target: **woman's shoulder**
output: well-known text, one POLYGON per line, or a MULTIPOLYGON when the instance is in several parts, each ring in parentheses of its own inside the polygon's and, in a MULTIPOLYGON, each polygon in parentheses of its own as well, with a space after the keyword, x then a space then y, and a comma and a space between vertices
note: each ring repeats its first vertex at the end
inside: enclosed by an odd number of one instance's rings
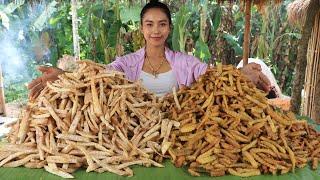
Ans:
POLYGON ((120 60, 131 61, 135 61, 141 59, 141 57, 142 57, 144 53, 143 52, 142 53, 143 49, 140 49, 136 51, 122 56, 116 58, 116 60, 120 60))
POLYGON ((189 61, 187 62, 194 61, 198 61, 200 60, 196 57, 192 55, 186 54, 188 53, 181 52, 179 51, 169 50, 169 52, 172 56, 175 61, 189 61))

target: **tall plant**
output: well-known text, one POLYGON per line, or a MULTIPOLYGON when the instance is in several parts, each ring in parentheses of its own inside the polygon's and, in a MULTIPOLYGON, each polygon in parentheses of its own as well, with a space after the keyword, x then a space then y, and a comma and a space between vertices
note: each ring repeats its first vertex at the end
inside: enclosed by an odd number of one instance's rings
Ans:
POLYGON ((179 11, 175 15, 173 32, 172 43, 173 50, 184 52, 185 52, 185 46, 187 37, 186 34, 187 30, 186 32, 187 23, 190 18, 192 14, 192 10, 190 6, 187 4, 184 5, 183 4, 179 11))
POLYGON ((199 37, 196 43, 196 48, 195 46, 196 51, 195 52, 195 56, 206 62, 210 61, 211 55, 207 42, 207 39, 205 35, 207 27, 208 11, 207 6, 208 8, 208 0, 202 0, 204 1, 200 1, 199 6, 200 4, 200 20, 199 33, 199 37))
POLYGON ((292 80, 292 76, 294 69, 296 55, 296 48, 297 42, 300 37, 298 31, 288 26, 286 16, 285 2, 282 6, 273 6, 270 4, 266 6, 263 15, 257 19, 261 21, 260 27, 260 31, 256 32, 257 35, 252 47, 253 51, 258 58, 262 59, 268 64, 275 75, 279 85, 285 94, 291 95, 292 80))

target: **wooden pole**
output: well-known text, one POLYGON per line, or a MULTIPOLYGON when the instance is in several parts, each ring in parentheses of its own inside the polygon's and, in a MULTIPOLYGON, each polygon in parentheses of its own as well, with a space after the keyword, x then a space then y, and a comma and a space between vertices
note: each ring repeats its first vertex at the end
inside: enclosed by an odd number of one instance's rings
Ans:
POLYGON ((73 39, 73 44, 74 54, 75 60, 79 60, 80 58, 80 48, 79 41, 78 26, 77 9, 77 0, 71 0, 71 7, 72 19, 72 23, 73 39))
POLYGON ((245 5, 245 29, 244 33, 243 50, 243 66, 247 65, 248 63, 249 54, 250 38, 250 28, 251 10, 251 5, 252 0, 246 0, 244 1, 245 5))
POLYGON ((3 81, 2 70, 1 63, 0 66, 0 113, 2 116, 6 116, 5 100, 4 91, 3 81))

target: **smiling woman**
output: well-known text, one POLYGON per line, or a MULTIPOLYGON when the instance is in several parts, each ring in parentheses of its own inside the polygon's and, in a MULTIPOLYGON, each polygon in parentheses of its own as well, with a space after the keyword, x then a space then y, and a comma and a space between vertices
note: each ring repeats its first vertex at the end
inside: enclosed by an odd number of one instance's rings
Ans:
POLYGON ((173 87, 189 86, 199 75, 205 72, 207 65, 201 62, 196 58, 180 52, 174 52, 166 46, 166 41, 171 31, 172 24, 170 11, 165 4, 157 1, 151 1, 145 5, 140 14, 141 25, 140 28, 145 40, 145 47, 136 52, 123 57, 118 58, 112 63, 109 66, 114 69, 124 72, 129 80, 135 81, 140 79, 145 87, 155 93, 159 96, 163 96, 171 91, 173 87))
MULTIPOLYGON (((167 47, 167 43, 166 42, 172 28, 171 14, 167 5, 156 0, 152 0, 144 6, 140 14, 140 29, 143 34, 146 46, 135 52, 118 58, 110 64, 108 65, 108 69, 111 69, 123 72, 129 80, 134 81, 141 80, 143 85, 149 90, 153 92, 158 96, 163 96, 171 92, 173 88, 180 88, 186 86, 190 86, 198 77, 206 72, 207 64, 203 63, 197 58, 181 52, 173 51, 167 47)), ((265 91, 269 91, 270 87, 270 83, 266 77, 262 74, 260 65, 252 63, 242 68, 242 72, 251 80, 265 91)), ((45 86, 47 81, 51 81, 57 79, 57 76, 63 72, 58 70, 42 68, 44 74, 40 77, 32 82, 29 87, 31 98, 36 98, 39 93, 45 86)))
MULTIPOLYGON (((171 14, 167 5, 156 0, 152 0, 143 8, 140 15, 141 24, 141 31, 144 36, 146 46, 136 52, 123 57, 118 58, 108 66, 117 70, 122 71, 126 74, 127 78, 133 81, 142 80, 142 84, 148 89, 154 92, 157 96, 162 96, 172 91, 172 87, 179 87, 188 86, 198 78, 202 74, 204 74, 207 68, 207 64, 200 62, 200 60, 193 56, 188 55, 181 52, 175 52, 169 49, 166 45, 166 41, 172 29, 171 14), (149 78, 151 74, 153 77, 149 78)), ((243 68, 243 72, 249 76, 249 79, 259 79, 258 76, 265 76, 252 64, 243 68)), ((260 83, 267 91, 269 88, 269 82, 261 81, 260 83)))

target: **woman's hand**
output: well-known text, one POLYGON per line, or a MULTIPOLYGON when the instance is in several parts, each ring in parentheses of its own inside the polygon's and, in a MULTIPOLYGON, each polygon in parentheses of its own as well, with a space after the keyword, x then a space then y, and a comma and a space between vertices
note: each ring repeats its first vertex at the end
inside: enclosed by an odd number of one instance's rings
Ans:
POLYGON ((59 75, 65 72, 64 71, 60 69, 52 67, 49 67, 42 66, 38 67, 38 70, 42 72, 42 75, 39 77, 31 81, 28 86, 29 91, 29 99, 32 100, 36 99, 39 95, 46 85, 47 82, 54 81, 58 79, 58 75, 59 75))
POLYGON ((250 80, 255 84, 257 88, 266 92, 267 94, 270 90, 270 88, 271 84, 269 80, 262 72, 261 66, 259 64, 253 63, 249 63, 241 69, 242 73, 250 80))

